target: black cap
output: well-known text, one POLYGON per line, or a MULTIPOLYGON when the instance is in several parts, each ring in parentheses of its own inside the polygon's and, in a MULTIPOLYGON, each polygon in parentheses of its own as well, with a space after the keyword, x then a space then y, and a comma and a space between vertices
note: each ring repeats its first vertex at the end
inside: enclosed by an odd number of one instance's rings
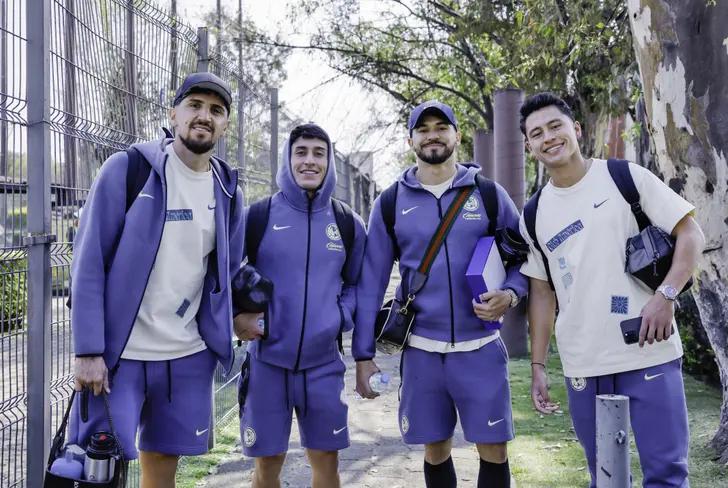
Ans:
POLYGON ((408 123, 408 129, 411 135, 412 130, 417 126, 422 116, 426 113, 437 112, 443 116, 447 121, 457 129, 457 121, 452 108, 445 104, 436 100, 429 100, 415 107, 411 113, 408 123))
POLYGON ((181 101, 189 95, 191 91, 202 90, 212 91, 221 97, 229 114, 232 101, 231 91, 229 85, 223 80, 214 74, 209 72, 197 72, 187 76, 177 91, 173 104, 173 106, 177 106, 181 101))

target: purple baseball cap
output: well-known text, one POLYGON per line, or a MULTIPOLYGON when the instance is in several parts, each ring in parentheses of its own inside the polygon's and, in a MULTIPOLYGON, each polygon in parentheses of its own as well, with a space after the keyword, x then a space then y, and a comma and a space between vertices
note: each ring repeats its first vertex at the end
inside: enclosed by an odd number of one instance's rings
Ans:
POLYGON ((181 85, 178 89, 172 106, 176 106, 194 90, 205 90, 213 92, 220 96, 224 103, 229 114, 232 100, 231 91, 229 85, 223 80, 214 74, 209 72, 199 72, 190 74, 186 77, 181 85))
POLYGON ((428 112, 437 112, 443 116, 447 121, 457 129, 457 121, 452 108, 445 104, 436 100, 430 100, 421 104, 414 108, 410 115, 408 123, 408 129, 411 135, 413 129, 417 126, 421 117, 428 112))

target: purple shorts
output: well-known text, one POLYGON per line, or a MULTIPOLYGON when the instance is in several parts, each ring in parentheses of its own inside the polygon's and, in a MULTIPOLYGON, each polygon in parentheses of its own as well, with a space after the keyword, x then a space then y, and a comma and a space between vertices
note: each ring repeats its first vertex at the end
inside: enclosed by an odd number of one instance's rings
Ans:
MULTIPOLYGON (((207 452, 211 417, 212 387, 216 358, 208 349, 185 357, 167 361, 153 361, 121 360, 111 380, 109 400, 111 415, 125 455, 129 459, 136 459, 138 454, 135 442, 138 430, 140 450, 171 455, 199 455, 207 452)), ((85 423, 81 418, 80 406, 84 395, 79 395, 74 403, 70 419, 69 442, 85 445, 90 435, 96 432, 109 430, 107 418, 102 397, 88 393, 88 418, 85 423)))
POLYGON ((630 421, 644 477, 643 486, 647 488, 667 487, 688 488, 688 455, 689 437, 687 411, 681 368, 681 359, 657 366, 615 374, 585 378, 565 378, 571 417, 578 438, 585 452, 591 477, 591 488, 596 487, 596 394, 616 394, 629 396, 630 421))
POLYGON ((345 400, 344 381, 345 365, 340 357, 326 364, 297 372, 271 365, 261 361, 249 354, 243 364, 239 383, 240 427, 244 453, 250 457, 263 457, 287 453, 294 409, 299 429, 303 448, 327 451, 336 451, 349 447, 349 435, 347 425, 348 407, 345 400))
POLYGON ((429 352, 410 347, 403 352, 401 368, 402 378, 401 400, 399 410, 400 429, 404 442, 408 444, 428 444, 451 438, 459 415, 466 441, 478 444, 496 444, 506 442, 514 438, 508 370, 508 355, 502 340, 498 338, 477 350, 444 354, 429 352))

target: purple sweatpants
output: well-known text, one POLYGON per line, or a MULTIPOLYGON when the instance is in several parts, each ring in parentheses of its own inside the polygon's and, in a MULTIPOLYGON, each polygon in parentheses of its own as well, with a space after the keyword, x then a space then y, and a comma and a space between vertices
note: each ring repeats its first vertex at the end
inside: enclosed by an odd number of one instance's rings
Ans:
POLYGON ((572 421, 578 438, 585 452, 591 477, 591 488, 596 487, 596 394, 618 394, 630 397, 630 419, 644 477, 643 486, 647 488, 688 488, 688 453, 689 437, 687 412, 681 367, 682 360, 678 359, 658 366, 615 374, 588 378, 565 378, 572 421))

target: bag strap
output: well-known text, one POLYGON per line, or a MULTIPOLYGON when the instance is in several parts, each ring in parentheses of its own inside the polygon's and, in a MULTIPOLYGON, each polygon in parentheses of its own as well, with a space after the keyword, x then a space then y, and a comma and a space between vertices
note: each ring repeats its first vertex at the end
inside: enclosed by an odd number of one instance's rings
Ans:
POLYGON ((640 201, 640 196, 633 179, 629 167, 629 161, 611 158, 607 162, 609 173, 626 202, 630 205, 631 210, 637 222, 640 231, 651 225, 651 221, 641 208, 640 201))
POLYGON ((126 176, 126 210, 127 212, 145 184, 150 174, 151 166, 144 156, 134 147, 130 147, 126 149, 128 164, 126 176))
POLYGON ((382 216, 385 226, 385 228, 392 242, 395 260, 399 259, 401 255, 401 251, 398 244, 394 228, 396 220, 396 205, 399 181, 396 181, 383 191, 380 196, 380 207, 382 216))
POLYGON ((272 197, 267 197, 255 202, 249 207, 246 224, 246 233, 245 237, 246 245, 246 250, 248 261, 251 265, 256 265, 258 250, 261 243, 268 224, 271 203, 272 197))
POLYGON ((351 277, 350 264, 353 245, 355 238, 355 223, 353 213, 350 207, 342 201, 332 197, 332 205, 337 227, 338 227, 346 253, 345 261, 341 271, 342 281, 346 284, 354 284, 355 279, 351 277))
POLYGON ((555 290, 554 284, 551 275, 548 259, 539 243, 536 232, 536 219, 539 201, 542 191, 541 187, 528 201, 524 207, 524 219, 527 231, 536 250, 540 252, 547 276, 547 279, 551 290, 555 290))
POLYGON ((460 188, 441 220, 430 241, 410 285, 410 289, 408 295, 408 304, 412 301, 416 295, 422 288, 426 281, 433 263, 442 245, 450 231, 457 217, 465 203, 475 189, 474 185, 460 188))
POLYGON ((488 224, 487 236, 495 236, 497 228, 499 207, 498 204, 498 198, 496 186, 494 181, 487 178, 478 172, 474 178, 484 204, 489 223, 488 224))
POLYGON ((122 461, 125 460, 123 449, 122 445, 114 427, 113 420, 111 415, 110 408, 108 401, 108 396, 106 392, 102 392, 105 410, 109 426, 111 432, 114 437, 119 453, 119 455, 122 461))

